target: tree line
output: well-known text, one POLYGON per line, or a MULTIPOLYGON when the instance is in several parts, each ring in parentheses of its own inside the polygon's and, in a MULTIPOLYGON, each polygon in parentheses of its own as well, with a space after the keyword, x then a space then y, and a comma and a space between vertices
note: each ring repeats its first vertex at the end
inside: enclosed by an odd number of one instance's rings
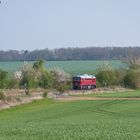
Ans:
POLYGON ((16 71, 12 74, 11 74, 8 72, 0 69, 0 100, 1 98, 1 89, 25 89, 26 94, 30 93, 29 92, 29 89, 36 89, 40 88, 43 89, 54 90, 62 92, 67 89, 70 89, 71 83, 71 75, 67 73, 63 70, 59 68, 52 69, 50 72, 44 65, 44 60, 37 60, 32 64, 28 63, 24 63, 21 69, 22 70, 16 71))
POLYGON ((135 56, 140 57, 140 47, 97 47, 75 48, 68 47, 68 48, 49 49, 37 50, 30 51, 26 50, 18 51, 18 50, 0 51, 0 61, 35 61, 41 59, 49 61, 59 61, 64 60, 62 61, 71 60, 120 60, 126 58, 135 56))
MULTIPOLYGON (((59 68, 56 68, 49 71, 44 65, 44 60, 37 60, 32 64, 28 63, 24 63, 20 71, 18 71, 14 72, 11 76, 7 71, 1 70, 0 71, 0 89, 14 89, 18 88, 25 89, 34 89, 38 88, 47 89, 55 89, 58 91, 62 92, 62 91, 71 89, 72 85, 72 75, 59 68)), ((106 61, 102 62, 98 67, 97 71, 93 74, 96 76, 97 82, 97 87, 102 87, 119 86, 133 88, 140 88, 140 58, 134 57, 133 58, 129 58, 125 60, 126 65, 127 63, 127 68, 121 68, 116 70, 112 69, 108 62, 106 61)))
MULTIPOLYGON (((63 70, 58 68, 48 71, 44 65, 44 61, 42 60, 37 60, 32 65, 28 63, 24 63, 21 70, 16 72, 11 75, 6 71, 2 70, 0 70, 0 100, 5 100, 5 95, 3 92, 4 89, 24 89, 27 96, 30 92, 30 89, 36 89, 40 88, 46 90, 46 92, 43 93, 43 97, 47 97, 47 92, 49 90, 54 91, 54 90, 60 93, 62 93, 67 90, 71 90, 72 88, 72 75, 71 75, 63 70)), ((140 88, 140 59, 136 57, 133 58, 125 59, 125 63, 129 66, 125 69, 120 68, 116 70, 112 69, 106 61, 105 61, 98 66, 98 70, 95 74, 97 81, 97 87, 111 87, 118 86, 136 89, 140 88)))

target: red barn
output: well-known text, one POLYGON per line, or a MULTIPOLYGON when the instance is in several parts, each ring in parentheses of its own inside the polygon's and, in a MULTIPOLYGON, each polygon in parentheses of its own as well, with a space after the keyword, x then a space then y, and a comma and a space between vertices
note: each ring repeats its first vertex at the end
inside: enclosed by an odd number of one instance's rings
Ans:
POLYGON ((92 89, 96 88, 96 77, 92 75, 89 75, 85 74, 83 75, 78 75, 74 77, 73 78, 73 89, 80 89, 78 90, 87 89, 92 89))

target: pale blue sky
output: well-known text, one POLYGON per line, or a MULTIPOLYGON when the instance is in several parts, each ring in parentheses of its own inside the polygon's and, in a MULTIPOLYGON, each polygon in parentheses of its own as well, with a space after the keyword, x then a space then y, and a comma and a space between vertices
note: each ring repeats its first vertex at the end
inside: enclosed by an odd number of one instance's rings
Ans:
POLYGON ((0 9, 0 50, 18 49, 19 50, 26 49, 30 50, 37 49, 49 48, 72 47, 100 46, 140 46, 140 0, 1 0, 0 9))

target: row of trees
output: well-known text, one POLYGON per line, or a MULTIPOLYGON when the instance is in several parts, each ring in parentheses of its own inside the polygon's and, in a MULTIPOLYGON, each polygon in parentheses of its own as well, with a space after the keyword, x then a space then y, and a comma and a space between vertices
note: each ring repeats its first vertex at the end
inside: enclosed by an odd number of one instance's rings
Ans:
MULTIPOLYGON (((50 71, 47 70, 44 66, 44 61, 42 60, 37 60, 33 65, 26 63, 25 62, 20 72, 19 71, 15 72, 13 76, 9 76, 8 72, 1 70, 0 71, 0 89, 7 88, 22 88, 26 89, 37 88, 51 89, 55 89, 62 92, 63 91, 71 88, 72 79, 71 75, 67 73, 61 69, 54 69, 50 71)), ((131 88, 140 88, 140 59, 136 58, 132 58, 134 59, 129 59, 124 62, 129 66, 125 69, 123 69, 113 70, 106 61, 103 64, 99 65, 96 75, 97 81, 97 87, 104 87, 115 86, 115 85, 119 86, 123 86, 131 88)))
POLYGON ((49 61, 55 60, 59 61, 57 60, 105 60, 120 59, 135 56, 139 56, 140 58, 140 47, 95 47, 77 48, 72 48, 68 47, 70 48, 49 49, 39 50, 30 51, 26 50, 20 51, 15 50, 5 51, 0 51, 0 61, 35 61, 41 59, 49 61))
POLYGON ((63 70, 58 68, 53 70, 49 71, 44 67, 44 61, 42 60, 38 60, 32 65, 28 63, 24 63, 24 64, 22 67, 21 71, 17 71, 11 76, 9 76, 8 72, 1 70, 0 71, 0 89, 7 88, 20 88, 28 90, 29 89, 36 88, 51 89, 55 89, 59 91, 63 91, 70 88, 70 83, 71 78, 69 74, 68 74, 64 71, 63 70))

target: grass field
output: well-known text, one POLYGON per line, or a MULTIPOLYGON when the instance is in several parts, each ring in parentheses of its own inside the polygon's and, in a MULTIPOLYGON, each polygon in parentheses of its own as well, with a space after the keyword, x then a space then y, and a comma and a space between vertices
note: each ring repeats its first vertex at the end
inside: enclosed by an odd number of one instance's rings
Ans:
MULTIPOLYGON (((45 62, 45 66, 49 69, 56 68, 58 67, 63 69, 68 72, 72 74, 78 74, 87 73, 91 73, 95 72, 99 64, 100 64, 104 61, 47 61, 49 62, 45 62)), ((0 69, 3 69, 11 72, 21 69, 21 65, 22 66, 24 62, 0 62, 0 69)), ((121 61, 117 60, 112 60, 114 61, 108 61, 111 67, 115 69, 122 67, 123 67, 123 63, 122 65, 121 61)), ((34 63, 30 61, 29 63, 34 63)))
POLYGON ((96 93, 84 95, 71 95, 74 96, 78 96, 93 97, 108 98, 140 98, 140 90, 136 90, 134 91, 119 92, 107 93, 100 93, 100 94, 98 93, 94 94, 96 93))
POLYGON ((0 140, 139 140, 140 138, 140 102, 138 101, 84 101, 62 102, 58 102, 50 100, 42 100, 40 101, 36 101, 32 103, 15 107, 11 109, 0 111, 0 140))

